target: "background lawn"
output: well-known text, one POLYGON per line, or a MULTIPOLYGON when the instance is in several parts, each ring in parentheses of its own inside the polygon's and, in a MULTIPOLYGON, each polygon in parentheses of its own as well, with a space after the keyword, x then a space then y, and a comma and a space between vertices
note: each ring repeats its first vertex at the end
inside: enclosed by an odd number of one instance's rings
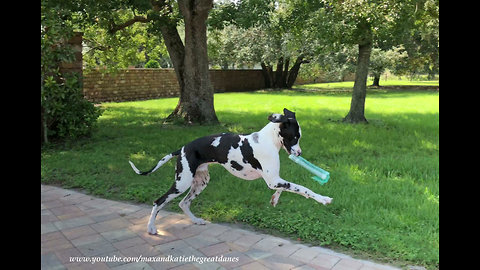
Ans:
MULTIPOLYGON (((219 165, 210 165, 211 180, 208 187, 192 204, 191 211, 198 216, 214 222, 242 222, 271 233, 283 235, 306 242, 356 254, 360 256, 404 265, 408 264, 423 265, 431 269, 439 268, 439 93, 434 91, 380 91, 368 91, 366 102, 366 117, 370 123, 366 125, 345 124, 340 121, 348 112, 352 93, 277 91, 279 92, 227 93, 215 94, 215 107, 221 126, 195 126, 161 125, 162 120, 175 108, 177 98, 102 104, 105 111, 98 121, 98 129, 91 138, 42 148, 41 181, 46 184, 59 184, 68 188, 82 188, 93 194, 112 199, 130 200, 150 204, 167 190, 174 180, 174 162, 170 161, 152 175, 146 176, 136 175, 127 163, 130 158, 140 170, 150 169, 159 159, 197 137, 222 132, 250 133, 261 129, 268 121, 268 114, 281 112, 285 107, 295 112, 303 133, 301 144, 304 158, 330 172, 331 179, 324 187, 310 179, 311 174, 288 159, 284 150, 280 152, 282 178, 305 186, 316 192, 333 198, 332 204, 325 206, 295 194, 283 192, 276 208, 268 204, 274 191, 267 188, 263 180, 246 181, 233 177, 219 165)), ((167 209, 180 212, 178 205, 182 195, 168 205, 167 209)))
MULTIPOLYGON (((371 87, 373 81, 369 76, 369 80, 367 82, 367 89, 380 89, 385 88, 389 89, 398 87, 399 88, 420 86, 421 87, 429 87, 434 88, 439 86, 439 80, 414 80, 400 79, 395 76, 390 76, 394 79, 380 80, 380 88, 375 87, 371 87)), ((345 81, 343 82, 337 82, 317 83, 298 85, 294 85, 292 89, 320 90, 343 90, 352 91, 354 85, 354 81, 345 81)))

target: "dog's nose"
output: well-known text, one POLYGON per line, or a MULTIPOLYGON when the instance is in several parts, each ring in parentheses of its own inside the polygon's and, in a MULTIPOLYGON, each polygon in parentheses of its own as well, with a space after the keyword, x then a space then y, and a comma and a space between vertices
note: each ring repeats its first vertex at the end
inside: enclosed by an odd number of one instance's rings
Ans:
POLYGON ((302 154, 302 151, 300 150, 296 152, 298 157, 299 156, 302 154))

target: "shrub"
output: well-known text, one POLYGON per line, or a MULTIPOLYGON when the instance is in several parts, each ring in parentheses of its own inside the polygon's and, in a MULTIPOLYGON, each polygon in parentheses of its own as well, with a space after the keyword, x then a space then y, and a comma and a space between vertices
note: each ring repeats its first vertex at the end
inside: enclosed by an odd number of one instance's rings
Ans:
POLYGON ((81 81, 77 73, 63 74, 59 71, 59 67, 60 63, 67 63, 73 61, 75 57, 72 49, 67 42, 74 34, 71 12, 68 8, 62 8, 54 2, 46 1, 41 1, 41 129, 42 143, 48 143, 48 139, 53 138, 57 139, 70 138, 75 138, 89 134, 97 119, 101 114, 101 110, 85 99, 84 100, 81 81))
POLYGON ((159 65, 158 61, 154 60, 150 60, 145 64, 145 68, 160 68, 160 63, 159 65))
POLYGON ((46 125, 48 137, 57 139, 68 138, 76 138, 82 136, 90 135, 92 129, 95 125, 97 119, 101 114, 101 109, 95 106, 84 98, 82 90, 81 82, 77 73, 70 73, 58 81, 52 76, 48 76, 45 81, 42 96, 42 104, 43 112, 46 117, 46 125))

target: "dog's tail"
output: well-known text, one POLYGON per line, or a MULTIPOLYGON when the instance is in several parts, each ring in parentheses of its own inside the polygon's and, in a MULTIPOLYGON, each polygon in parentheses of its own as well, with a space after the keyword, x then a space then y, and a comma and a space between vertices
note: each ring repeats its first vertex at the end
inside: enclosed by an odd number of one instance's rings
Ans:
POLYGON ((164 157, 157 163, 157 165, 150 170, 148 171, 142 172, 137 169, 133 163, 129 159, 129 162, 132 168, 137 174, 142 175, 147 175, 154 172, 155 171, 175 156, 176 156, 180 155, 181 151, 181 149, 177 150, 164 157))

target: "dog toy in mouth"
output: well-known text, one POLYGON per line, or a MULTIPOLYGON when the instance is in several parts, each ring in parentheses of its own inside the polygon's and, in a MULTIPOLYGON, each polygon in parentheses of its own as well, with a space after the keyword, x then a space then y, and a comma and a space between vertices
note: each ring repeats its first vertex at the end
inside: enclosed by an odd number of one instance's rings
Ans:
POLYGON ((323 185, 329 181, 330 176, 329 172, 326 171, 316 166, 309 162, 305 159, 299 156, 296 156, 292 154, 288 156, 291 160, 300 165, 309 171, 313 174, 315 174, 316 175, 311 178, 313 179, 322 185, 323 185))

